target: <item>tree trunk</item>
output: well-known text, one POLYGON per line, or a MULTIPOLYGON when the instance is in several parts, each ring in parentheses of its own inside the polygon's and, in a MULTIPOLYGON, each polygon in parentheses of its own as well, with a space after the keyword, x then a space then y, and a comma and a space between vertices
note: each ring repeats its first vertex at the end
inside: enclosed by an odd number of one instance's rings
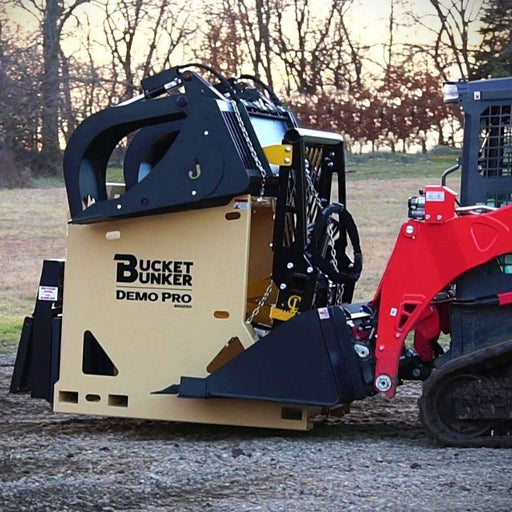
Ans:
POLYGON ((60 173, 62 155, 59 142, 58 117, 59 93, 59 58, 60 46, 59 19, 63 11, 63 5, 62 0, 47 0, 43 25, 43 63, 44 67, 43 80, 41 87, 42 106, 41 119, 41 145, 42 167, 39 173, 47 175, 56 175, 60 173))
POLYGON ((441 122, 438 122, 437 125, 438 141, 438 145, 445 145, 445 143, 443 131, 443 127, 441 122))

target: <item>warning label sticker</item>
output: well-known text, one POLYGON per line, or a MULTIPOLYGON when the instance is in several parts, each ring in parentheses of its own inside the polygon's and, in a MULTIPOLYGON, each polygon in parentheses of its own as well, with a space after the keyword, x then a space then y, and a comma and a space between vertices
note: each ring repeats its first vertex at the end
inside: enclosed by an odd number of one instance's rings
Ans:
POLYGON ((428 191, 427 190, 425 199, 429 202, 443 202, 445 199, 445 195, 444 191, 428 191))
POLYGON ((58 287, 46 286, 39 286, 38 293, 38 300, 45 301, 50 301, 54 302, 58 300, 58 287))
POLYGON ((318 311, 319 318, 322 320, 331 318, 330 317, 329 312, 327 308, 319 308, 318 311))

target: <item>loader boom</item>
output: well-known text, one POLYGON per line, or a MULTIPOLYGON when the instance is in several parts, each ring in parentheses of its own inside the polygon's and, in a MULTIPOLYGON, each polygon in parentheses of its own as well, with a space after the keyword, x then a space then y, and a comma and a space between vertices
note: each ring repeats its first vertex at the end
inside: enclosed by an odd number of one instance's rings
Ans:
MULTIPOLYGON (((465 272, 512 251, 512 205, 490 211, 483 209, 465 210, 464 215, 456 214, 453 191, 445 187, 426 187, 425 212, 432 211, 428 220, 411 219, 401 227, 395 246, 372 304, 378 311, 375 382, 376 389, 391 397, 395 395, 399 360, 403 350, 405 340, 434 298, 465 272)), ((512 294, 503 293, 496 295, 500 305, 508 305, 512 294)))

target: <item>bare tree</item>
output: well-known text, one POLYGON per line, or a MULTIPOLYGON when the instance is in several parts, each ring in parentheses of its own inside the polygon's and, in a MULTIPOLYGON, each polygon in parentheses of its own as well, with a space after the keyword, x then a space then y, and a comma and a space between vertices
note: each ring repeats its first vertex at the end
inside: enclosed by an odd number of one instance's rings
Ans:
POLYGON ((293 86, 300 94, 314 94, 321 86, 321 75, 317 72, 320 70, 322 57, 324 53, 327 36, 331 31, 333 24, 335 12, 338 0, 331 0, 327 8, 327 12, 321 21, 315 16, 311 6, 310 0, 298 0, 285 5, 283 9, 276 12, 278 29, 275 35, 275 43, 277 50, 277 56, 284 65, 288 83, 286 88, 290 90, 293 86))
POLYGON ((252 65, 253 71, 256 75, 262 74, 266 82, 273 88, 272 63, 272 46, 271 35, 275 28, 275 18, 274 13, 280 9, 282 4, 282 0, 230 0, 236 10, 238 24, 241 35, 241 39, 247 51, 252 65))
POLYGON ((320 5, 312 0, 299 0, 285 3, 281 9, 275 11, 277 21, 273 39, 276 62, 281 62, 285 69, 286 91, 290 93, 295 90, 302 94, 313 94, 326 88, 352 88, 354 84, 361 84, 362 62, 359 47, 353 42, 347 26, 346 15, 352 4, 352 0, 331 0, 320 5))
POLYGON ((145 58, 140 67, 141 75, 145 76, 176 64, 173 60, 176 56, 177 52, 186 49, 190 50, 191 38, 195 31, 192 18, 193 12, 187 0, 160 0, 148 2, 148 10, 149 28, 147 32, 145 58))
POLYGON ((41 21, 42 35, 42 45, 43 71, 41 87, 42 110, 41 115, 41 153, 49 174, 55 174, 60 172, 60 166, 61 152, 59 138, 59 113, 60 73, 61 39, 65 25, 77 8, 82 4, 89 2, 89 0, 76 0, 70 3, 62 0, 29 0, 29 2, 38 13, 41 21))
POLYGON ((202 37, 195 53, 196 57, 229 74, 239 74, 243 71, 254 74, 264 80, 272 87, 274 87, 272 35, 276 28, 277 18, 276 13, 282 6, 282 0, 223 0, 217 3, 205 3, 203 7, 204 25, 206 29, 202 31, 202 37))
POLYGON ((225 74, 239 74, 242 66, 247 57, 244 53, 242 35, 238 29, 238 15, 233 0, 223 0, 218 3, 204 3, 202 13, 204 21, 199 40, 193 53, 196 59, 206 63, 225 74))
MULTIPOLYGON (((121 91, 117 93, 119 97, 112 101, 118 100, 122 101, 134 95, 132 91, 136 88, 135 81, 135 72, 132 61, 133 59, 134 42, 137 29, 145 15, 142 0, 122 0, 115 3, 105 2, 104 6, 105 10, 104 31, 108 50, 111 56, 111 62, 112 78, 115 83, 122 84, 121 91)), ((112 94, 116 94, 113 89, 112 94)))
POLYGON ((429 0, 433 14, 420 17, 414 13, 408 12, 415 25, 429 31, 433 36, 434 44, 415 48, 416 52, 427 52, 440 75, 446 80, 450 78, 449 74, 455 71, 459 77, 466 79, 472 75, 477 63, 475 58, 479 44, 472 41, 471 36, 476 35, 482 10, 483 0, 429 0))
POLYGON ((332 85, 336 89, 347 89, 349 93, 353 93, 362 88, 363 61, 362 56, 364 49, 353 40, 351 33, 347 26, 346 16, 352 4, 352 0, 338 3, 336 10, 336 16, 332 39, 330 48, 324 59, 325 70, 330 70, 332 78, 332 85))
POLYGON ((172 55, 179 46, 183 46, 192 32, 188 25, 190 13, 184 1, 162 0, 120 0, 114 3, 103 0, 104 12, 104 20, 103 25, 106 51, 111 57, 111 74, 110 78, 115 86, 112 88, 110 102, 113 103, 130 98, 138 87, 138 81, 149 74, 170 66, 172 55))
POLYGON ((34 55, 40 55, 41 60, 35 59, 31 69, 40 80, 34 80, 33 84, 39 84, 40 98, 38 104, 40 108, 40 164, 39 173, 44 174, 57 174, 60 170, 61 152, 59 138, 59 99, 61 91, 61 79, 60 81, 62 51, 61 46, 65 26, 72 17, 79 6, 91 0, 76 0, 69 2, 62 0, 15 0, 14 4, 31 14, 39 24, 40 30, 38 34, 34 34, 34 39, 37 44, 34 55), (40 65, 40 70, 36 69, 40 65))
POLYGON ((389 27, 389 38, 387 58, 386 69, 386 75, 389 70, 393 65, 393 60, 394 38, 395 27, 394 10, 394 0, 390 0, 390 4, 389 27))
POLYGON ((95 50, 96 44, 93 38, 94 28, 90 20, 89 13, 85 13, 80 20, 80 26, 76 27, 79 35, 78 46, 82 51, 62 55, 62 73, 61 80, 63 84, 63 93, 64 103, 62 117, 66 118, 66 125, 61 129, 67 141, 78 122, 107 104, 113 84, 107 72, 98 61, 98 54, 95 50))
POLYGON ((39 69, 34 64, 33 56, 37 49, 34 43, 20 47, 16 27, 8 26, 2 4, 0 6, 0 102, 2 106, 0 110, 0 187, 22 186, 28 184, 30 180, 30 173, 28 169, 35 163, 30 156, 37 153, 39 141, 38 132, 40 113, 38 91, 33 86, 39 75, 39 69))

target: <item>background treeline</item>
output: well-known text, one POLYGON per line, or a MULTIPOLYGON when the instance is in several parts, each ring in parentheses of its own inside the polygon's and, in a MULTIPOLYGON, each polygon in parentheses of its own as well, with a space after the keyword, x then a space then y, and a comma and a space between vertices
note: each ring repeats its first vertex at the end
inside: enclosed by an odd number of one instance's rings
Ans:
POLYGON ((464 78, 471 79, 512 75, 512 0, 425 0, 422 13, 412 9, 417 2, 387 0, 389 18, 382 21, 382 40, 369 44, 357 19, 365 0, 219 0, 215 1, 181 0, 0 0, 0 186, 24 185, 31 176, 50 176, 60 174, 63 147, 80 120, 101 109, 137 95, 141 78, 169 67, 191 61, 207 63, 228 75, 255 74, 271 85, 296 112, 303 123, 346 134, 350 151, 406 151, 412 147, 426 150, 428 142, 453 145, 459 125, 458 110, 444 106, 441 93, 442 81, 464 78))

